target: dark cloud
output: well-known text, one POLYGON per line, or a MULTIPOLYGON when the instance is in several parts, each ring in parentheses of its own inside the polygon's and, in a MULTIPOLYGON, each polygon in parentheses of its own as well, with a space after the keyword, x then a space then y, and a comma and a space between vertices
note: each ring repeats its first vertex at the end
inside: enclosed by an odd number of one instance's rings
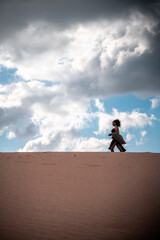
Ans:
POLYGON ((13 107, 9 108, 4 108, 6 109, 0 108, 0 130, 2 130, 2 131, 8 128, 13 129, 15 132, 16 137, 21 138, 29 138, 34 136, 37 134, 38 130, 37 126, 32 122, 31 123, 29 119, 30 113, 28 109, 28 111, 23 107, 13 107))
POLYGON ((32 138, 36 136, 38 132, 37 129, 38 131, 38 127, 32 122, 31 122, 27 124, 28 125, 23 128, 16 128, 15 133, 16 137, 20 138, 18 139, 27 138, 32 138))
POLYGON ((159 56, 160 48, 160 33, 150 39, 151 43, 151 50, 144 53, 140 56, 134 56, 130 57, 119 67, 115 68, 111 67, 104 71, 101 70, 100 61, 100 55, 98 54, 90 63, 90 67, 88 67, 89 73, 87 72, 80 75, 74 76, 74 81, 71 80, 70 82, 64 83, 65 87, 70 94, 76 97, 81 96, 87 96, 91 98, 97 97, 106 98, 111 96, 124 94, 133 93, 140 97, 144 98, 159 95, 160 91, 160 78, 159 80, 160 72, 160 54, 159 56), (90 74, 91 70, 94 74, 90 74))
POLYGON ((83 0, 79 1, 71 0, 32 0, 0 0, 0 21, 1 39, 11 36, 14 32, 19 30, 23 28, 33 21, 46 21, 51 23, 58 27, 64 28, 77 23, 81 23, 85 21, 94 21, 99 18, 126 18, 132 10, 139 10, 140 12, 144 12, 151 15, 156 18, 159 18, 158 0, 147 0, 143 1, 133 0, 126 0, 122 1, 114 0, 83 0))
POLYGON ((0 130, 2 130, 6 127, 12 127, 19 124, 21 120, 22 121, 27 116, 27 112, 26 109, 17 107, 14 107, 10 108, 7 109, 6 107, 5 109, 1 108, 0 109, 0 130))

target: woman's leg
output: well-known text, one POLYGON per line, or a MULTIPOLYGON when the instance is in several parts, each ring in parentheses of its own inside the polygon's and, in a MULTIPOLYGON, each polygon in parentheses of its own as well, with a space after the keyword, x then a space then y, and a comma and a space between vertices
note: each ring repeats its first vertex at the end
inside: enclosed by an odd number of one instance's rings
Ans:
POLYGON ((111 150, 111 152, 114 152, 114 148, 116 144, 116 140, 114 139, 113 139, 110 145, 109 150, 111 150))
POLYGON ((117 147, 120 151, 121 152, 125 152, 127 150, 119 143, 118 142, 117 147))
POLYGON ((116 142, 113 144, 112 145, 110 148, 111 152, 114 152, 114 147, 116 146, 116 142))
POLYGON ((108 149, 110 150, 112 146, 115 142, 115 140, 113 139, 108 149))
POLYGON ((121 145, 123 152, 125 152, 127 150, 121 145))
POLYGON ((123 152, 122 148, 118 143, 117 148, 121 151, 119 152, 123 152))

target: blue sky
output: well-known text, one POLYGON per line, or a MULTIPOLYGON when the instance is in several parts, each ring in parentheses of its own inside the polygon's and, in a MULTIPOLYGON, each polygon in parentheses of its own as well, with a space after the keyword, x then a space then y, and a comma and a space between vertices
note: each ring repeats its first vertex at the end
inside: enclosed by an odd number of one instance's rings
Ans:
POLYGON ((40 0, 38 7, 36 1, 24 3, 18 0, 14 4, 7 0, 0 4, 0 10, 1 21, 0 28, 1 32, 0 43, 0 152, 29 151, 107 151, 111 140, 108 136, 112 127, 112 120, 119 118, 121 123, 120 131, 127 143, 126 148, 128 152, 159 152, 160 148, 158 134, 160 130, 160 83, 159 79, 160 73, 159 45, 160 35, 158 28, 159 18, 158 12, 159 6, 157 1, 139 1, 121 2, 112 0, 117 6, 116 10, 110 1, 79 1, 75 4, 70 0, 65 8, 63 8, 63 0, 53 2, 40 0), (5 21, 4 15, 10 17, 5 21), (25 14, 17 14, 18 11, 25 14))

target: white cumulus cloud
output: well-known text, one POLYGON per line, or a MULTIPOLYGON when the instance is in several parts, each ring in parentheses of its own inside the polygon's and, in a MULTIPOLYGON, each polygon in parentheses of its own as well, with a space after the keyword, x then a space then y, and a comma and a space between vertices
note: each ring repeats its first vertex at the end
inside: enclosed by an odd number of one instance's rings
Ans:
POLYGON ((144 129, 141 133, 141 136, 144 137, 147 133, 144 129))
POLYGON ((140 137, 138 141, 136 141, 136 142, 137 147, 139 145, 143 145, 144 143, 144 137, 145 137, 147 133, 148 132, 144 130, 140 132, 141 137, 140 137))
POLYGON ((113 109, 112 114, 98 112, 96 113, 95 114, 98 119, 98 131, 94 132, 97 134, 104 134, 105 132, 111 128, 111 124, 114 120, 118 118, 121 122, 122 123, 121 126, 120 130, 123 132, 130 129, 131 128, 142 128, 148 125, 152 126, 153 120, 156 120, 155 116, 153 114, 150 116, 149 117, 146 113, 142 113, 137 110, 133 110, 132 112, 120 112, 116 109, 113 109))
POLYGON ((160 106, 160 97, 156 97, 156 98, 151 99, 151 109, 154 109, 160 106))
POLYGON ((104 112, 105 111, 104 106, 104 105, 98 98, 96 99, 95 100, 95 105, 98 109, 99 111, 104 112))
POLYGON ((80 138, 76 143, 75 148, 74 146, 73 151, 88 152, 97 152, 104 151, 108 150, 108 147, 110 143, 110 140, 106 139, 99 139, 92 137, 90 138, 80 138))
POLYGON ((127 133, 126 137, 126 141, 127 143, 131 141, 135 136, 133 134, 127 133))
POLYGON ((12 131, 10 131, 7 135, 8 140, 9 139, 12 139, 16 137, 15 133, 12 131))

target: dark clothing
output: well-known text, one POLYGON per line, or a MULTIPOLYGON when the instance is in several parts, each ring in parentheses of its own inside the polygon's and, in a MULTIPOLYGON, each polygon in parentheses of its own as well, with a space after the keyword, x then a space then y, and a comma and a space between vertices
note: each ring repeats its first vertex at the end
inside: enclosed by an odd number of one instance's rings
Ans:
MULTIPOLYGON (((116 145, 120 146, 125 153, 126 149, 122 146, 122 144, 118 142, 115 138, 112 137, 113 140, 112 141, 110 145, 109 149, 111 149, 112 145, 116 143, 116 145)), ((113 134, 115 131, 114 127, 111 131, 113 134)))
POLYGON ((109 149, 111 149, 112 145, 116 143, 116 145, 120 146, 125 153, 126 149, 115 139, 113 139, 110 145, 109 149))
POLYGON ((114 127, 111 131, 113 134, 115 131, 114 127))

